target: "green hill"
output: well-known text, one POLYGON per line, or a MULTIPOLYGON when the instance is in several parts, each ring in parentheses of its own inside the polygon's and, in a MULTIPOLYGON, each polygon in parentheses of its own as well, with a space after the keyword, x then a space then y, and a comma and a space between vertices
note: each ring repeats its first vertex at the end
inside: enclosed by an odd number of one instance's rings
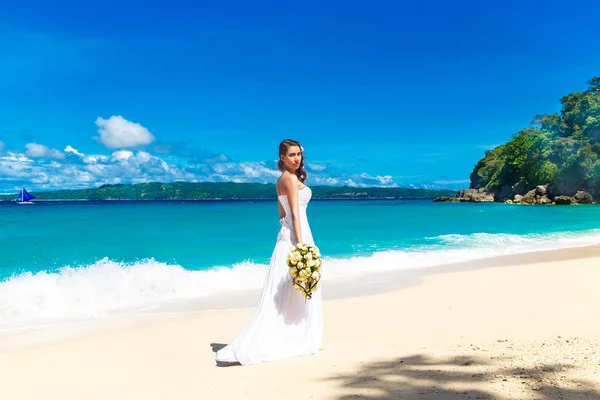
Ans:
POLYGON ((588 90, 571 93, 560 99, 562 106, 560 113, 537 115, 529 127, 521 130, 514 135, 511 141, 486 152, 484 157, 476 164, 470 176, 470 190, 460 191, 456 196, 462 200, 471 201, 479 195, 498 201, 505 201, 533 203, 588 203, 600 200, 600 77, 595 77, 588 82, 588 90))
MULTIPOLYGON (((243 183, 221 183, 203 182, 199 183, 183 182, 166 183, 150 182, 149 183, 131 184, 104 185, 98 188, 75 190, 61 190, 49 192, 32 192, 39 200, 199 200, 220 199, 224 200, 241 199, 276 199, 275 184, 243 183)), ((453 195, 455 191, 399 188, 360 188, 321 186, 311 186, 314 199, 358 199, 381 198, 405 198, 426 199, 444 195, 453 195)), ((1 195, 0 200, 12 200, 16 199, 16 195, 1 195)))

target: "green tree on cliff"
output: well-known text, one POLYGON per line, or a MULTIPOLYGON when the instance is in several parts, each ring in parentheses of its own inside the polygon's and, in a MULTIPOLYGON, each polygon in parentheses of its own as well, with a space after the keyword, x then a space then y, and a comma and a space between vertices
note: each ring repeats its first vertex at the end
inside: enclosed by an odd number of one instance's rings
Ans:
POLYGON ((588 82, 589 87, 586 91, 567 94, 560 100, 562 107, 560 113, 536 115, 529 128, 522 129, 514 135, 511 141, 486 152, 485 156, 475 166, 470 177, 472 189, 486 187, 493 190, 506 186, 514 187, 517 192, 524 192, 537 185, 552 184, 562 193, 571 194, 579 190, 587 190, 598 196, 600 189, 600 77, 595 77, 588 82))

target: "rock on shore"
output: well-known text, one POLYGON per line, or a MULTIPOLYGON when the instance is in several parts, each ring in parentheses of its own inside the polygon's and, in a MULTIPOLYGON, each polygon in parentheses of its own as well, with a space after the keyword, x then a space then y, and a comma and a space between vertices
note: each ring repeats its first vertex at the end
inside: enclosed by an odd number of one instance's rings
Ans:
POLYGON ((551 185, 541 185, 531 188, 524 189, 516 185, 514 186, 504 186, 498 189, 492 190, 485 188, 471 188, 458 191, 454 197, 442 196, 433 200, 436 202, 501 202, 509 204, 534 204, 538 205, 551 204, 563 205, 584 204, 595 204, 600 202, 598 197, 587 191, 582 190, 566 192, 555 186, 551 185))

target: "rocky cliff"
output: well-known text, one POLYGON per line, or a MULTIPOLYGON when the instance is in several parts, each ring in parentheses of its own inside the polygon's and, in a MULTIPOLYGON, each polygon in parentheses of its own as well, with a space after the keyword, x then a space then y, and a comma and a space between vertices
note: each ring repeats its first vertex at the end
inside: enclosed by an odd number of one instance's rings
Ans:
POLYGON ((559 189, 553 185, 539 185, 521 194, 514 187, 503 187, 499 190, 494 191, 486 188, 482 188, 476 189, 472 188, 458 191, 454 197, 442 196, 435 199, 433 201, 460 202, 503 202, 509 204, 537 204, 541 205, 548 204, 568 205, 575 204, 593 204, 600 203, 591 193, 583 190, 578 190, 574 192, 561 193, 559 189))
POLYGON ((582 92, 571 93, 560 99, 562 106, 560 113, 536 115, 529 127, 521 130, 514 134, 512 140, 486 152, 484 157, 477 162, 470 176, 470 189, 462 190, 453 197, 438 197, 435 201, 446 201, 499 202, 533 204, 585 204, 600 203, 600 77, 595 77, 588 82, 589 88, 582 92))

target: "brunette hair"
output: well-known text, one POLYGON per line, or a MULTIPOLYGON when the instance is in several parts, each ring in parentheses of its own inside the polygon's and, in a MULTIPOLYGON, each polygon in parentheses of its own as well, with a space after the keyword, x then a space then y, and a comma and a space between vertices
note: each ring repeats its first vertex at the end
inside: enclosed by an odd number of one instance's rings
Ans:
POLYGON ((293 146, 299 147, 301 151, 301 161, 299 167, 295 173, 298 178, 301 182, 305 181, 307 177, 306 171, 304 167, 304 163, 305 159, 303 149, 299 142, 291 139, 285 139, 280 143, 279 148, 279 154, 278 169, 283 172, 285 170, 283 160, 281 160, 281 155, 286 155, 289 148, 293 146))

